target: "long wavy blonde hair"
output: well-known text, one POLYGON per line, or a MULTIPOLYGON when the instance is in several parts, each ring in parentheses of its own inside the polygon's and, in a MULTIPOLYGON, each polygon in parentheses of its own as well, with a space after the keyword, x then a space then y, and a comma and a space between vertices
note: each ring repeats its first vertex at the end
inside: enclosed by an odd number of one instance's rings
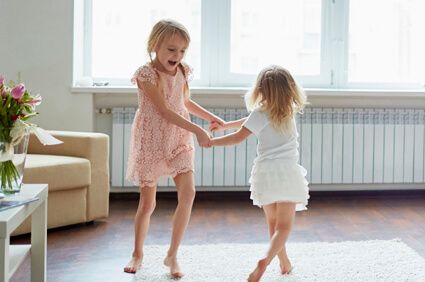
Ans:
POLYGON ((292 124, 292 119, 297 112, 301 112, 307 103, 307 99, 305 93, 297 84, 288 70, 276 65, 272 65, 261 70, 257 78, 256 83, 252 90, 247 93, 246 102, 247 109, 251 111, 255 108, 259 107, 261 111, 267 113, 272 126, 279 131, 283 131, 289 129, 292 124))
MULTIPOLYGON (((154 25, 148 38, 147 49, 148 54, 152 63, 153 61, 153 57, 152 55, 159 46, 163 43, 165 39, 171 38, 172 36, 177 35, 181 36, 185 42, 188 47, 190 43, 190 36, 188 31, 183 25, 178 22, 174 20, 169 19, 165 19, 161 20, 154 25)), ((186 97, 189 97, 190 95, 189 87, 187 81, 186 82, 184 88, 184 93, 186 97)), ((187 75, 184 66, 180 62, 179 67, 186 78, 187 75)))

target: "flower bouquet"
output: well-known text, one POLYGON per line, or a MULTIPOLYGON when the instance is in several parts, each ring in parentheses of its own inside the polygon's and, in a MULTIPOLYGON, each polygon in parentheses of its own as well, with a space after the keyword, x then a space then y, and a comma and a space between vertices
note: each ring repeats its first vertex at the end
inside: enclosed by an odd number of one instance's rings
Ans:
MULTIPOLYGON (((23 175, 23 171, 28 143, 28 137, 30 132, 34 132, 37 136, 40 135, 39 128, 35 125, 28 122, 29 119, 38 114, 35 110, 35 107, 40 104, 42 99, 40 95, 32 96, 22 83, 16 84, 12 81, 6 85, 4 77, 0 75, 0 192, 7 193, 14 193, 19 191, 21 184, 23 175)), ((61 143, 58 139, 55 144, 61 143)))

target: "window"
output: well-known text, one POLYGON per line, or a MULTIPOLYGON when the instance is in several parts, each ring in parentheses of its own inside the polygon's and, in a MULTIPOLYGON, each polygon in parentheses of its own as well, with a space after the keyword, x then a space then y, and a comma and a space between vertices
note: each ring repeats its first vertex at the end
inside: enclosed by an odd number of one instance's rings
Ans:
POLYGON ((136 68, 148 60, 146 49, 147 38, 154 23, 163 18, 172 18, 184 24, 189 30, 192 40, 185 60, 195 69, 193 86, 250 86, 261 68, 270 64, 282 65, 291 71, 304 87, 333 88, 408 88, 423 89, 425 81, 425 17, 420 16, 425 9, 425 1, 419 0, 266 0, 158 0, 154 1, 140 0, 85 0, 85 43, 84 75, 92 77, 96 80, 107 80, 116 85, 129 85, 129 78, 136 68))
MULTIPOLYGON (((229 63, 219 71, 222 75, 216 83, 223 83, 230 84, 235 81, 243 81, 252 80, 261 68, 271 64, 276 64, 284 66, 297 76, 306 79, 320 76, 321 56, 321 2, 317 0, 304 0, 300 1, 286 0, 232 0, 230 10, 230 49, 224 49, 229 57, 229 63)), ((228 38, 222 38, 223 43, 228 38)))
POLYGON ((349 42, 348 83, 367 83, 384 84, 389 83, 406 84, 425 83, 425 20, 423 16, 425 5, 423 0, 376 0, 372 1, 362 0, 350 1, 349 42))
MULTIPOLYGON (((86 75, 99 79, 105 79, 120 84, 129 83, 129 78, 140 65, 148 59, 146 44, 152 26, 159 20, 165 18, 172 18, 184 24, 190 31, 191 43, 187 59, 195 69, 201 69, 200 57, 201 47, 200 41, 201 37, 201 0, 183 0, 175 1, 161 0, 151 1, 123 0, 119 1, 111 0, 94 0, 87 4, 91 9, 91 35, 89 39, 91 44, 90 61, 88 65, 91 71, 86 70, 86 75)), ((197 72, 195 79, 199 78, 199 72, 197 72)))

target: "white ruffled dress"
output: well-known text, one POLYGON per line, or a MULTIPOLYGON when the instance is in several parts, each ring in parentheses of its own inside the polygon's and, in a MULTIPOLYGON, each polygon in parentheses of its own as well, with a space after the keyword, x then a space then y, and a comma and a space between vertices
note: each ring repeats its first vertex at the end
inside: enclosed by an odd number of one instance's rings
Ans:
POLYGON ((255 134, 258 139, 257 156, 254 163, 249 181, 251 185, 250 190, 253 204, 260 207, 270 204, 280 202, 291 202, 296 203, 296 211, 305 210, 308 203, 309 195, 308 183, 306 178, 307 170, 298 164, 298 134, 296 129, 295 120, 293 120, 292 129, 282 133, 275 130, 271 125, 266 114, 257 109, 249 115, 243 126, 255 134))
POLYGON ((252 199, 254 205, 261 206, 277 202, 295 202, 297 211, 305 210, 308 203, 309 195, 308 183, 305 177, 307 172, 303 167, 296 163, 286 161, 279 159, 274 160, 264 161, 255 163, 252 169, 251 176, 249 181, 251 185, 250 190, 251 194, 250 198, 252 199))

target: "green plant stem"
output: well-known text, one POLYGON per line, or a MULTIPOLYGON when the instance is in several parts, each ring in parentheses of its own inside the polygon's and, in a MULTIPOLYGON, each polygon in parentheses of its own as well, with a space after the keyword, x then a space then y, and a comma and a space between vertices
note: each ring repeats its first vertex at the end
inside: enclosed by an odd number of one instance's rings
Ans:
POLYGON ((0 163, 1 187, 4 191, 10 190, 13 190, 12 185, 13 181, 17 186, 18 184, 19 174, 15 166, 11 160, 3 162, 0 163))

